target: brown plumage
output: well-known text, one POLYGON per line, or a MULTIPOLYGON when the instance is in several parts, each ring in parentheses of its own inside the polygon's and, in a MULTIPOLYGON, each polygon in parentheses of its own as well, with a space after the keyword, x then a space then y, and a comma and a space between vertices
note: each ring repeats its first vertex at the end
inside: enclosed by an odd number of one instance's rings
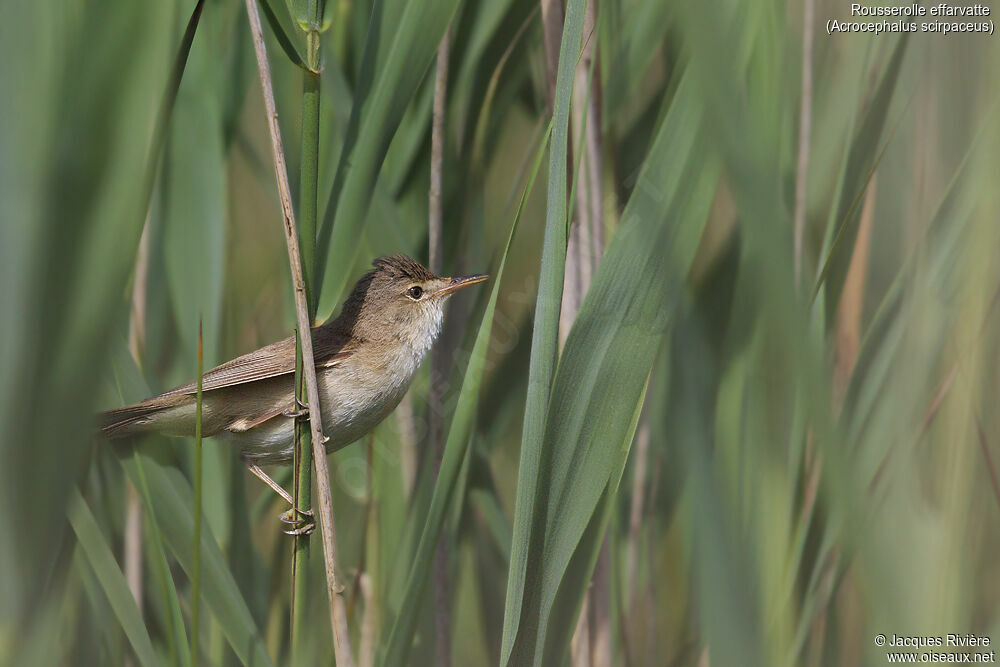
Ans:
MULTIPOLYGON (((289 337, 224 363, 203 374, 203 393, 219 390, 254 382, 268 380, 295 373, 295 337, 289 337)), ((149 432, 156 423, 155 417, 166 409, 190 405, 194 405, 197 388, 197 381, 191 381, 140 403, 104 412, 101 416, 101 429, 106 438, 113 439, 149 432)), ((314 356, 317 369, 331 367, 351 354, 351 338, 332 326, 326 325, 313 329, 314 356)), ((204 429, 205 435, 214 435, 221 429, 232 428, 243 417, 234 413, 228 423, 204 429)), ((294 406, 289 402, 288 410, 294 406)))
MULTIPOLYGON (((440 278, 404 254, 375 259, 372 269, 360 279, 345 302, 339 316, 312 331, 325 434, 329 437, 328 450, 339 448, 362 437, 395 408, 441 328, 444 302, 455 290, 486 280, 484 275, 440 278)), ((291 461, 294 412, 296 408, 294 389, 295 341, 292 336, 215 367, 203 375, 202 434, 224 437, 238 446, 242 459, 249 464, 287 463, 291 461)), ((107 438, 120 438, 154 431, 177 436, 191 436, 194 431, 196 382, 190 382, 139 403, 101 414, 101 430, 107 438)))

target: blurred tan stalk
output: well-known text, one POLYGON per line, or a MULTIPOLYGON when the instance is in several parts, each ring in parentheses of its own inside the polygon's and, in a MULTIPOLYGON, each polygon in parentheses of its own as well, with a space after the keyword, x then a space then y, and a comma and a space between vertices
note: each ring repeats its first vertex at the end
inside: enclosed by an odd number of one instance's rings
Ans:
MULTIPOLYGON (((589 288, 604 248, 604 235, 599 71, 596 60, 596 28, 597 0, 589 0, 585 10, 581 54, 575 73, 571 114, 573 133, 572 147, 580 147, 581 152, 575 190, 576 215, 570 226, 564 280, 563 298, 560 310, 559 341, 561 350, 589 288)), ((595 568, 591 585, 584 600, 571 644, 571 660, 575 667, 611 667, 610 570, 608 543, 605 537, 595 568)), ((543 18, 556 12, 542 3, 543 18)), ((554 93, 554 76, 551 80, 550 94, 554 93)))
MULTIPOLYGON (((451 35, 450 29, 445 32, 437 51, 432 117, 430 177, 428 203, 428 217, 429 267, 432 273, 443 274, 442 257, 442 192, 448 69, 451 35)), ((438 664, 442 667, 451 667, 451 624, 449 574, 448 570, 449 550, 446 535, 443 531, 439 538, 434 559, 434 593, 436 637, 438 664)), ((443 394, 447 380, 447 363, 440 340, 431 351, 431 377, 428 399, 429 436, 433 450, 435 478, 440 470, 444 450, 443 427, 443 394)))
MULTIPOLYGON (((141 498, 127 476, 125 480, 126 492, 125 525, 124 530, 124 573, 130 590, 141 615, 143 611, 142 521, 141 498)), ((128 345, 130 353, 137 367, 142 368, 142 360, 146 337, 146 312, 149 254, 149 229, 150 219, 147 213, 137 252, 135 267, 129 324, 128 345)))

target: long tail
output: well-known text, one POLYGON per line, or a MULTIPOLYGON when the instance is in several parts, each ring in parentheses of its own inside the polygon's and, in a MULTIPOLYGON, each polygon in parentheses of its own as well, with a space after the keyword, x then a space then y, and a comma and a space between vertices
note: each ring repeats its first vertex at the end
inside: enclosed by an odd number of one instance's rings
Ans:
POLYGON ((115 439, 138 435, 162 429, 162 423, 167 416, 177 408, 191 402, 191 397, 184 395, 154 397, 140 403, 104 412, 100 415, 99 422, 102 435, 108 439, 115 439))

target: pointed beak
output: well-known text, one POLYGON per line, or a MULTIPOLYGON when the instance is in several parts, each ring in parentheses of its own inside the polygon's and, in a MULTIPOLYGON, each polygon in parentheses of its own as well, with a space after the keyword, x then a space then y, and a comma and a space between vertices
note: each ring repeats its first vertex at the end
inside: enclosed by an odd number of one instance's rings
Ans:
POLYGON ((480 283, 488 279, 488 275, 484 274, 475 274, 473 275, 459 276, 450 279, 445 286, 434 293, 435 297, 443 296, 451 293, 463 288, 480 283))

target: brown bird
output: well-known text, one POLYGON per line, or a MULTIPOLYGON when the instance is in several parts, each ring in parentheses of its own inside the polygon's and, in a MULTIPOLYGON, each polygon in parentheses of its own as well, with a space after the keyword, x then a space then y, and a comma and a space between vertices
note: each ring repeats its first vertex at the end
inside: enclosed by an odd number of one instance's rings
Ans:
MULTIPOLYGON (((338 317, 312 330, 324 435, 328 436, 327 451, 334 451, 361 438, 392 412, 406 392, 420 364, 442 329, 444 303, 455 291, 488 279, 481 274, 447 278, 436 276, 419 263, 403 254, 375 259, 374 267, 357 282, 338 317)), ((219 436, 235 444, 246 467, 291 504, 293 498, 259 466, 292 462, 294 421, 305 413, 296 403, 294 381, 296 346, 293 336, 209 369, 203 376, 202 431, 205 436, 219 436)), ((136 404, 102 413, 101 420, 102 434, 111 439, 156 432, 172 436, 194 436, 196 413, 196 382, 191 382, 136 404)))

